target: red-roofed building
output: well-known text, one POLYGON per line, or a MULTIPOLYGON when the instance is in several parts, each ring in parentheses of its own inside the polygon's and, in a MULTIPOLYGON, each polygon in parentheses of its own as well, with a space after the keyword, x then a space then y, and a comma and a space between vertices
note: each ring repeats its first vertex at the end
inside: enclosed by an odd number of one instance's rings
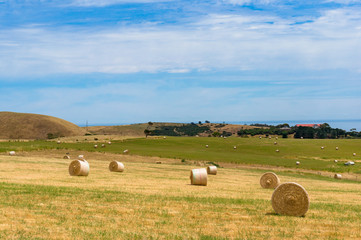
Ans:
POLYGON ((320 124, 296 124, 296 127, 307 127, 318 128, 322 125, 320 124))

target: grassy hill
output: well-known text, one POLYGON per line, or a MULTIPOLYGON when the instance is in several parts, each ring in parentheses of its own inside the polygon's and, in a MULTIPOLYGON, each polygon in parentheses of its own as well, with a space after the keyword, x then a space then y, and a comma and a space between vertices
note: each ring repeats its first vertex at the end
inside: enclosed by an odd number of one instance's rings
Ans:
POLYGON ((45 139, 49 137, 85 135, 85 130, 81 128, 76 125, 65 120, 49 116, 44 115, 23 113, 5 112, 0 112, 0 139, 45 139))
MULTIPOLYGON (((179 127, 186 124, 180 123, 172 123, 154 122, 150 127, 147 123, 143 123, 127 125, 109 126, 97 126, 87 127, 87 131, 93 134, 100 135, 111 135, 132 136, 144 136, 144 130, 147 129, 151 130, 151 131, 165 127, 179 127)), ((259 127, 244 125, 223 124, 213 123, 205 123, 201 124, 194 124, 197 126, 202 127, 209 127, 211 132, 218 132, 222 133, 223 131, 235 134, 241 129, 259 128, 259 127)), ((202 133, 198 135, 204 136, 208 136, 210 133, 202 133)))

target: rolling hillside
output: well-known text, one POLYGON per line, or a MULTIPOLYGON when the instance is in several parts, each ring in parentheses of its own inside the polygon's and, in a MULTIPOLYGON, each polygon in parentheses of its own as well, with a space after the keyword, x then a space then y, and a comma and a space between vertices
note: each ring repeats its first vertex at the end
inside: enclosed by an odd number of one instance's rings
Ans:
POLYGON ((65 120, 49 116, 44 115, 23 113, 5 112, 0 112, 0 139, 46 139, 50 137, 85 135, 85 130, 81 128, 76 125, 65 120))

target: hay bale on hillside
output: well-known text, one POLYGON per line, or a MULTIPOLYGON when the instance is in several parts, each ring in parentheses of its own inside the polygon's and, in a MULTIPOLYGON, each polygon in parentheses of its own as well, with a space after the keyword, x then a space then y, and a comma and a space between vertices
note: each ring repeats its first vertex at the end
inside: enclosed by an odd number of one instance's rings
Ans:
POLYGON ((339 162, 337 161, 339 160, 334 160, 335 163, 339 162))
POLYGON ((199 169, 195 169, 191 170, 190 178, 192 186, 193 185, 199 185, 206 186, 207 184, 207 170, 203 168, 199 169))
POLYGON ((236 150, 237 148, 237 146, 235 146, 232 148, 236 150))
POLYGON ((277 149, 276 148, 276 152, 279 152, 281 150, 277 149))
POLYGON ((322 145, 321 147, 322 151, 324 148, 322 145))
POLYGON ((72 176, 88 176, 89 172, 89 163, 85 160, 75 160, 71 162, 69 166, 69 174, 72 176))
POLYGON ((356 153, 353 153, 353 156, 356 156, 356 153))
POLYGON ((156 164, 162 164, 162 162, 160 161, 156 161, 156 164))
POLYGON ((208 148, 210 146, 206 145, 205 147, 208 148))
POLYGON ((98 148, 98 145, 94 145, 94 148, 98 148))
POLYGON ((110 162, 109 166, 109 170, 112 172, 123 172, 124 170, 124 164, 120 162, 116 161, 111 161, 113 162, 110 162))
POLYGON ((277 142, 274 142, 274 145, 277 145, 277 142))
POLYGON ((108 144, 111 145, 112 144, 109 140, 108 144))
POLYGON ((260 179, 260 184, 262 187, 263 188, 270 188, 274 189, 280 184, 280 180, 276 174, 272 172, 267 172, 263 174, 260 179))
POLYGON ((296 161, 296 165, 300 165, 300 162, 298 161, 296 161))
POLYGON ((11 156, 15 156, 16 155, 15 151, 10 151, 9 154, 11 156))
POLYGON ((70 156, 66 155, 62 158, 65 159, 70 159, 70 156))
POLYGON ((215 166, 208 166, 207 169, 207 174, 214 175, 218 174, 217 173, 217 167, 215 166))
POLYGON ((337 148, 336 146, 336 150, 339 150, 338 146, 337 148))
POLYGON ((123 151, 124 154, 128 154, 129 152, 129 150, 127 149, 123 151))
POLYGON ((335 174, 334 177, 336 179, 342 179, 342 175, 340 174, 335 174))
POLYGON ((57 144, 61 144, 61 141, 57 141, 57 144))
POLYGON ((101 147, 104 148, 105 148, 105 144, 102 144, 101 147))
POLYGON ((287 182, 289 183, 284 183, 279 185, 274 191, 271 198, 272 206, 276 213, 278 214, 292 216, 304 216, 309 208, 309 199, 307 191, 300 185, 292 182, 287 182))

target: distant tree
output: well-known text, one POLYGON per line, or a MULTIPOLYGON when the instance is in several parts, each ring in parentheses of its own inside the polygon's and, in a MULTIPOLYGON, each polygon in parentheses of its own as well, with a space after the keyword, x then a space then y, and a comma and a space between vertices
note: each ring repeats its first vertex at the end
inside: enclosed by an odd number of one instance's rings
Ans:
POLYGON ((206 120, 205 119, 205 123, 210 123, 210 121, 206 120))
POLYGON ((200 121, 199 120, 198 124, 202 125, 202 122, 200 121))
POLYGON ((148 135, 150 135, 151 133, 151 131, 149 129, 146 129, 145 128, 144 133, 147 139, 148 135))
POLYGON ((218 132, 216 131, 212 133, 212 136, 215 137, 219 137, 221 134, 218 132))

